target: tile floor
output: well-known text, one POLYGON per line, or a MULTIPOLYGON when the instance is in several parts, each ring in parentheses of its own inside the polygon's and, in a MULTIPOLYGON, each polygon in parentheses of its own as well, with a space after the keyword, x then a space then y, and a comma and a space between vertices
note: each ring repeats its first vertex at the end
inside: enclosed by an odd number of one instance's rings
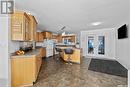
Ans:
POLYGON ((127 83, 127 78, 111 75, 106 74, 92 71, 88 70, 89 62, 90 64, 91 59, 85 58, 81 58, 81 63, 80 65, 78 64, 69 65, 67 64, 62 60, 61 59, 57 60, 56 61, 56 57, 49 57, 51 58, 47 58, 43 59, 43 63, 37 80, 33 87, 128 87, 124 85, 128 84, 127 83), (122 86, 123 85, 125 86, 122 86))

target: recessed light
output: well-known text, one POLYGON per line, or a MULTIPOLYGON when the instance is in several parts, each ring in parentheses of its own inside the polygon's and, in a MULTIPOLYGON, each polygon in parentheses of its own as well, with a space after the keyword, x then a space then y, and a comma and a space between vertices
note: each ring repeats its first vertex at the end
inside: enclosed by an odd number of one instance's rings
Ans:
POLYGON ((95 22, 90 25, 96 26, 102 24, 102 22, 95 22))

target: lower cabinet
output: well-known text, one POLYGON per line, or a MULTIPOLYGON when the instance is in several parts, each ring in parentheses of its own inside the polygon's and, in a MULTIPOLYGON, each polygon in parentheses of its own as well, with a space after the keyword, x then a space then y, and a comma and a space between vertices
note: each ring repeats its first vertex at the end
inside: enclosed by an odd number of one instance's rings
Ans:
POLYGON ((39 55, 21 57, 20 58, 16 57, 12 57, 11 60, 11 82, 12 86, 10 87, 20 87, 33 85, 33 82, 35 82, 37 78, 42 62, 42 57, 39 53, 39 55))
POLYGON ((46 48, 41 48, 40 51, 40 53, 42 57, 46 57, 46 48))

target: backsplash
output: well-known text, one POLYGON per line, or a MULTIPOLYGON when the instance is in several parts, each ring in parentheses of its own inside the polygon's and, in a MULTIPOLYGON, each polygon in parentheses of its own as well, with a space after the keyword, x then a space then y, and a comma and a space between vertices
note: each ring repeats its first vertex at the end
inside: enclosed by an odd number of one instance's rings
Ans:
POLYGON ((35 45, 36 45, 34 41, 30 42, 21 42, 19 43, 20 47, 26 48, 27 47, 33 47, 33 49, 35 49, 35 45))

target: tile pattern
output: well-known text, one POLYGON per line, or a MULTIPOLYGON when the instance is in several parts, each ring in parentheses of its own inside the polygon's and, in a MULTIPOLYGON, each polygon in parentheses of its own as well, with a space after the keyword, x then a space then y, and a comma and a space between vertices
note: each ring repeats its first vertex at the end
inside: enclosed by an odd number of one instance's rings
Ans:
POLYGON ((75 64, 71 65, 67 64, 62 60, 61 59, 57 60, 56 56, 54 57, 43 59, 43 63, 37 80, 33 87, 118 87, 118 85, 126 85, 127 83, 127 78, 111 75, 106 74, 92 71, 88 70, 89 62, 90 64, 91 59, 83 58, 81 60, 81 64, 75 64))

